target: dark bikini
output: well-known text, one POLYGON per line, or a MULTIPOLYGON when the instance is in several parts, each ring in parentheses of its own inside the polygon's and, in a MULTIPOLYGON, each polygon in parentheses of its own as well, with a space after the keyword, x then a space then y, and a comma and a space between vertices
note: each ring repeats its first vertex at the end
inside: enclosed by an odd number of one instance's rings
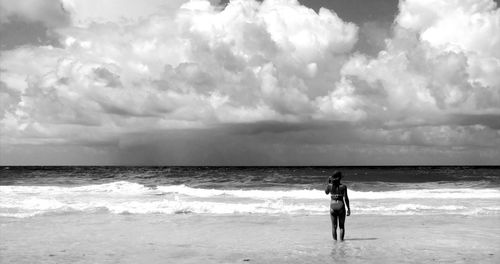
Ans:
MULTIPOLYGON (((333 215, 345 215, 345 208, 343 200, 343 194, 335 193, 333 193, 334 189, 332 184, 331 190, 331 194, 330 213, 333 215)), ((340 186, 336 186, 336 192, 340 192, 340 186)))

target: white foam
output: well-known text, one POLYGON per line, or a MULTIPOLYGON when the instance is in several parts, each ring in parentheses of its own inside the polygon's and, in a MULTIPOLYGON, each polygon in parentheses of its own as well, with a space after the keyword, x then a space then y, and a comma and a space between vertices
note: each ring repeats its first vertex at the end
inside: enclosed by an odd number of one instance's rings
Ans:
MULTIPOLYGON (((22 203, 13 210, 4 211, 5 207, 0 209, 0 216, 17 217, 29 217, 42 214, 67 213, 81 212, 92 213, 96 213, 109 212, 115 214, 121 214, 125 213, 136 214, 171 214, 186 213, 209 214, 289 214, 293 215, 300 214, 316 215, 321 214, 328 214, 329 210, 328 204, 322 204, 288 203, 281 200, 244 203, 210 202, 199 201, 169 200, 159 200, 157 201, 108 201, 76 202, 64 204, 59 201, 38 201, 35 203, 22 203)), ((404 204, 384 205, 371 205, 359 207, 353 207, 352 211, 353 215, 363 215, 367 214, 384 215, 412 215, 435 214, 459 214, 463 215, 500 214, 500 207, 481 207, 457 205, 436 205, 434 206, 426 204, 402 203, 404 204)))
MULTIPOLYGON (((243 198, 262 199, 280 199, 284 198, 305 199, 328 199, 323 190, 312 189, 306 190, 249 190, 235 189, 231 190, 211 189, 194 188, 182 185, 159 186, 155 189, 148 188, 140 184, 122 181, 104 184, 83 186, 75 187, 47 186, 0 186, 0 193, 7 194, 42 194, 51 193, 55 195, 60 194, 83 194, 136 195, 171 194, 179 194, 194 197, 202 197, 204 198, 222 196, 227 196, 243 198)), ((377 199, 500 199, 500 190, 491 188, 476 189, 474 188, 447 188, 443 189, 413 189, 393 191, 373 191, 365 192, 348 190, 349 198, 356 199, 366 199, 370 200, 377 199)))
POLYGON ((28 194, 32 194, 51 193, 56 194, 79 193, 102 193, 125 194, 143 194, 152 190, 140 184, 124 181, 119 181, 110 183, 94 185, 89 185, 74 187, 52 186, 0 186, 0 192, 6 194, 21 193, 28 194))
MULTIPOLYGON (((94 213, 105 212, 119 214, 123 213, 142 214, 156 213, 161 214, 191 213, 226 214, 327 214, 329 210, 329 196, 322 190, 225 190, 193 188, 183 185, 160 186, 151 188, 135 183, 121 181, 105 184, 74 187, 50 186, 0 186, 0 216, 17 217, 27 217, 49 213, 71 213, 75 212, 94 213)), ((379 192, 348 191, 354 214, 463 214, 467 215, 488 214, 500 214, 500 207, 496 206, 500 201, 500 190, 496 189, 449 188, 445 189, 404 190, 379 192)))
MULTIPOLYGON (((349 197, 353 199, 367 199, 371 200, 378 199, 500 199, 500 190, 494 189, 475 189, 471 188, 453 189, 450 188, 446 189, 434 189, 418 190, 414 189, 394 191, 374 192, 348 191, 349 197)), ((284 198, 307 199, 323 199, 328 198, 322 190, 233 190, 201 189, 187 187, 184 185, 177 185, 175 186, 161 186, 156 189, 165 193, 174 193, 197 197, 230 196, 243 198, 266 199, 280 199, 284 198)))
POLYGON ((229 196, 241 198, 266 199, 280 199, 285 198, 308 199, 323 199, 328 198, 323 191, 317 190, 241 190, 243 189, 235 190, 204 189, 188 187, 184 185, 176 185, 172 186, 159 186, 156 190, 166 193, 172 193, 185 195, 195 197, 203 197, 205 198, 217 196, 229 196))
POLYGON ((270 201, 255 203, 235 203, 213 202, 172 200, 148 201, 130 201, 122 202, 98 201, 87 203, 73 203, 63 204, 57 201, 47 200, 42 202, 32 203, 21 202, 16 205, 2 206, 1 208, 17 209, 17 213, 4 213, 0 211, 0 215, 7 216, 14 216, 23 217, 46 213, 63 212, 90 212, 103 211, 99 209, 105 209, 112 213, 119 214, 123 213, 142 214, 159 213, 166 214, 189 213, 228 214, 248 213, 267 214, 278 214, 315 213, 326 212, 328 209, 327 205, 313 205, 313 206, 301 204, 284 204, 283 201, 270 201), (38 206, 41 204, 45 206, 38 206))

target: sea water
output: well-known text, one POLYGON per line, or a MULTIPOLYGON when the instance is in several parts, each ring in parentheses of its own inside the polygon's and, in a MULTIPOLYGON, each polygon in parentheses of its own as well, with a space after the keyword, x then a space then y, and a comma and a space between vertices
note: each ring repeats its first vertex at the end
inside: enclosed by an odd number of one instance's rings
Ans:
POLYGON ((259 214, 268 215, 328 215, 330 198, 324 191, 327 178, 336 170, 340 170, 344 176, 341 182, 348 187, 352 215, 500 215, 500 167, 0 167, 0 217, 28 218, 41 215, 92 214, 188 214, 231 215, 259 214))

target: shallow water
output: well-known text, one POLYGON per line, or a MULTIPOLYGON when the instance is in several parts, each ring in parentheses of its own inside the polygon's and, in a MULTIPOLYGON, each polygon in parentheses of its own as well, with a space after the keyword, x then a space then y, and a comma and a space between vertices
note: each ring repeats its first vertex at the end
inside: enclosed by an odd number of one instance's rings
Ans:
POLYGON ((424 263, 428 262, 451 263, 498 263, 500 259, 499 217, 487 216, 480 217, 462 216, 348 216, 345 242, 333 241, 330 234, 330 221, 328 216, 252 215, 243 216, 199 215, 139 215, 84 214, 59 216, 39 216, 28 218, 0 218, 2 238, 0 244, 1 263, 223 263, 348 263, 424 263))

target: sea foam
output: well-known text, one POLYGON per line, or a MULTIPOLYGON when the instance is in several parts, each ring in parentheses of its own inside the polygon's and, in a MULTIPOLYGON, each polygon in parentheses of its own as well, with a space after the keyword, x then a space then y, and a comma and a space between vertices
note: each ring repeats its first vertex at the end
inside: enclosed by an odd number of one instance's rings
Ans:
MULTIPOLYGON (((66 213, 82 212, 87 213, 175 214, 184 213, 215 214, 327 214, 329 210, 329 197, 323 190, 311 189, 241 189, 211 189, 195 188, 184 185, 174 185, 149 187, 136 183, 124 181, 110 183, 70 187, 66 186, 0 186, 0 216, 9 217, 28 217, 41 214, 66 213)), ((348 190, 353 214, 394 214, 398 215, 417 214, 500 214, 500 190, 492 188, 431 188, 372 192, 348 190)))
MULTIPOLYGON (((102 184, 81 186, 75 187, 51 186, 0 186, 0 192, 7 195, 12 194, 50 194, 54 195, 61 194, 89 194, 132 195, 149 195, 180 194, 188 196, 204 198, 222 196, 228 196, 244 198, 263 199, 277 199, 284 198, 307 199, 325 199, 325 194, 323 190, 311 189, 296 190, 274 189, 263 189, 259 190, 245 189, 231 189, 233 190, 192 188, 185 185, 178 185, 147 187, 141 184, 123 181, 102 184)), ((500 199, 500 190, 492 188, 436 188, 434 189, 412 189, 393 191, 358 191, 348 190, 349 197, 353 199, 500 199)))

